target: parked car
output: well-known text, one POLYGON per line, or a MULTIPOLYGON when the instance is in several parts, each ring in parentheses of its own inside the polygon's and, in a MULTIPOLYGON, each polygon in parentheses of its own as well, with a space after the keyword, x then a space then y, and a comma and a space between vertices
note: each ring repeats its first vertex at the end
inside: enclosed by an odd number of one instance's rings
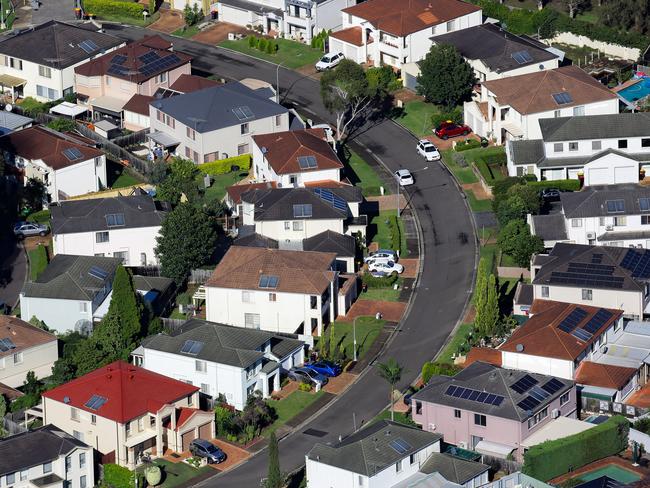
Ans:
POLYGON ((401 169, 395 172, 395 176, 398 182, 402 187, 407 186, 414 184, 414 180, 412 175, 409 170, 405 169, 401 169))
POLYGON ((341 374, 342 370, 340 366, 330 361, 325 360, 321 360, 316 362, 304 365, 307 368, 313 370, 318 373, 328 377, 335 377, 341 374))
POLYGON ((317 71, 323 71, 334 68, 336 66, 344 59, 343 53, 339 52, 331 52, 326 54, 317 62, 315 66, 317 71))
POLYGON ((386 260, 398 261, 398 257, 396 251, 384 249, 380 249, 370 254, 364 258, 364 263, 370 263, 376 261, 388 261, 386 260))
POLYGON ((471 131, 470 127, 463 124, 457 124, 449 120, 450 121, 442 122, 434 131, 435 135, 440 138, 444 140, 448 139, 449 137, 464 136, 468 135, 471 131))
POLYGON ((305 367, 295 367, 288 371, 288 375, 289 379, 303 383, 307 383, 315 386, 319 385, 321 387, 328 383, 328 378, 324 375, 313 370, 305 367))
POLYGON ((193 456, 207 459, 208 463, 218 464, 223 462, 227 459, 227 455, 218 447, 206 440, 202 439, 195 439, 190 442, 189 450, 193 456))
POLYGON ((44 236, 48 234, 50 230, 47 225, 30 222, 17 222, 14 227, 14 235, 19 238, 22 238, 30 236, 44 236))
POLYGON ((553 188, 547 188, 542 190, 541 195, 542 199, 547 202, 558 201, 560 201, 561 197, 561 193, 559 189, 553 188))
POLYGON ((441 159, 441 155, 435 145, 431 142, 425 139, 418 141, 417 145, 417 149, 418 153, 428 161, 436 161, 441 159))
POLYGON ((389 261, 385 262, 376 262, 369 264, 369 271, 372 272, 380 271, 385 273, 389 275, 393 273, 397 273, 400 274, 404 271, 404 267, 400 264, 398 264, 393 261, 389 261))

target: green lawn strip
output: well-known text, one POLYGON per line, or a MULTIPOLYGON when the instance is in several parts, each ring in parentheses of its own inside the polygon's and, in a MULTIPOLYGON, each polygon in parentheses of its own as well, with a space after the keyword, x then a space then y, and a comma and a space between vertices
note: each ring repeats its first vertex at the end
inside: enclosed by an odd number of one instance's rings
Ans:
MULTIPOLYGON (((370 225, 375 230, 375 234, 370 236, 372 242, 376 242, 380 249, 392 249, 391 228, 388 223, 389 217, 396 214, 397 211, 391 210, 389 211, 382 211, 371 219, 370 225)), ((400 230, 401 250, 400 254, 403 258, 408 255, 403 219, 398 219, 398 223, 400 230)))
POLYGON ((390 190, 372 167, 362 158, 356 152, 346 149, 344 158, 346 166, 346 170, 351 171, 354 175, 348 175, 353 183, 361 188, 364 196, 376 196, 381 194, 379 187, 384 187, 384 194, 389 194, 390 190))
POLYGON ((494 270, 496 267, 496 259, 498 248, 496 244, 489 244, 491 245, 481 246, 480 251, 480 258, 485 258, 488 262, 490 269, 494 270))
POLYGON ((436 360, 440 362, 451 363, 453 362, 452 355, 456 353, 461 345, 466 342, 466 338, 468 334, 473 328, 473 324, 469 323, 465 323, 460 325, 450 342, 449 342, 440 355, 436 360))
MULTIPOLYGON (((453 159, 454 150, 443 150, 441 152, 443 161, 447 166, 450 170, 456 177, 461 184, 466 184, 475 183, 479 181, 478 179, 469 166, 465 168, 461 168, 453 159)), ((468 150, 463 152, 469 152, 468 150)))
POLYGON ((397 282, 400 286, 396 291, 393 287, 383 288, 368 288, 366 292, 361 293, 358 298, 359 300, 392 301, 399 301, 399 297, 401 292, 401 286, 402 281, 401 278, 397 282))
POLYGON ((488 199, 481 200, 476 198, 475 193, 471 190, 464 190, 467 196, 469 201, 470 207, 474 212, 487 212, 492 210, 492 201, 488 199))
MULTIPOLYGON (((235 184, 245 178, 249 174, 246 172, 231 172, 224 174, 215 176, 210 187, 205 189, 204 199, 205 203, 220 201, 226 195, 226 188, 235 184)), ((197 178, 197 183, 203 187, 203 175, 199 175, 197 178)))
MULTIPOLYGON (((408 413, 394 412, 394 420, 395 422, 407 425, 413 426, 417 425, 413 421, 411 417, 408 413)), ((379 420, 391 420, 391 413, 390 409, 385 409, 376 416, 371 422, 371 424, 379 420)))
POLYGON ((45 209, 31 214, 25 219, 30 222, 36 222, 42 224, 48 224, 50 220, 51 214, 49 210, 45 209))
POLYGON ((123 188, 132 186, 142 182, 143 181, 136 177, 125 169, 118 177, 113 184, 111 188, 116 189, 123 188))
POLYGON ((40 274, 44 271, 48 264, 48 258, 47 247, 40 245, 29 251, 28 250, 28 255, 30 271, 30 280, 36 280, 40 274))
POLYGON ((248 39, 244 38, 239 40, 227 40, 222 42, 217 46, 226 48, 246 54, 253 57, 269 61, 278 64, 282 64, 285 68, 294 69, 307 65, 315 64, 323 55, 323 52, 298 42, 285 39, 277 39, 273 41, 278 43, 278 51, 274 54, 270 54, 261 51, 248 45, 248 39))
POLYGON ((433 115, 443 112, 437 105, 418 100, 414 100, 405 103, 401 112, 393 120, 418 136, 427 136, 432 134, 433 126, 431 120, 433 115))
MULTIPOLYGON (((356 325, 356 336, 358 352, 358 359, 361 359, 368 351, 378 336, 385 324, 385 320, 378 320, 373 317, 362 317, 357 318, 356 325)), ((353 358, 353 348, 354 340, 353 325, 352 321, 348 322, 334 322, 334 339, 337 349, 344 347, 348 358, 353 358)), ((330 329, 325 332, 329 341, 330 334, 330 329)))
POLYGON ((173 463, 162 459, 158 459, 153 462, 162 468, 164 474, 162 483, 158 485, 158 488, 172 488, 186 483, 192 479, 204 473, 212 470, 212 468, 205 466, 197 469, 183 462, 173 463))
POLYGON ((500 266, 509 267, 518 267, 514 260, 510 255, 503 253, 501 253, 500 262, 500 266))
POLYGON ((176 30, 171 33, 172 35, 179 36, 185 38, 190 38, 199 33, 199 29, 198 26, 188 26, 190 27, 185 26, 176 30))
POLYGON ((297 390, 292 393, 285 398, 280 400, 268 400, 268 404, 274 408, 278 417, 275 422, 264 430, 263 435, 267 436, 276 430, 298 414, 324 394, 323 390, 316 393, 297 390))

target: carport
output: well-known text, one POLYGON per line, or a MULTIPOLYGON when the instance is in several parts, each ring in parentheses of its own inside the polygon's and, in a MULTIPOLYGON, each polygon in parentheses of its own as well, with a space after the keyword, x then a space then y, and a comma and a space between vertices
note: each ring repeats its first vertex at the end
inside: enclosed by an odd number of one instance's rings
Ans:
POLYGON ((16 100, 18 91, 18 96, 22 96, 22 88, 27 82, 26 80, 13 76, 6 74, 2 74, 0 77, 0 86, 3 93, 8 90, 6 88, 10 89, 12 100, 16 100), (17 90, 20 86, 21 90, 17 90))

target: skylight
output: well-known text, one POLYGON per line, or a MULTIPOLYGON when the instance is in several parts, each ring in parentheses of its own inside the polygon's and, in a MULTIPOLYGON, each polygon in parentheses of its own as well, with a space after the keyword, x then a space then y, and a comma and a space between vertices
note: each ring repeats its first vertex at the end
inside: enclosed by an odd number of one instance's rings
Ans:
POLYGON ((81 152, 78 148, 68 148, 63 150, 62 152, 63 154, 68 160, 73 161, 77 160, 82 158, 83 156, 81 152))
POLYGON ((300 156, 297 158, 299 165, 300 169, 312 169, 317 167, 317 161, 315 157, 310 155, 308 156, 300 156))
POLYGON ((558 105, 562 105, 571 103, 574 101, 573 100, 570 94, 566 92, 561 92, 563 93, 557 93, 552 95, 555 101, 558 105))
POLYGON ((259 283, 259 287, 262 288, 273 289, 277 288, 278 282, 279 282, 279 278, 278 276, 268 275, 262 275, 260 278, 259 283))
POLYGON ((621 213, 625 212, 625 204, 624 200, 607 200, 606 203, 607 213, 621 213))
POLYGON ((201 351, 204 346, 203 342, 191 340, 186 340, 183 345, 180 352, 185 354, 196 355, 201 351))
POLYGON ((533 59, 529 52, 524 50, 525 51, 522 51, 516 52, 512 54, 512 58, 519 64, 523 64, 528 63, 533 61, 533 59))
POLYGON ((297 205, 293 205, 293 214, 294 218, 307 217, 311 217, 312 215, 312 204, 295 204, 297 205))
POLYGON ((105 216, 106 222, 108 227, 115 227, 124 226, 125 224, 124 214, 122 213, 118 213, 114 214, 108 214, 105 216))
POLYGON ((94 395, 83 405, 86 407, 93 410, 97 410, 107 402, 107 398, 104 397, 99 395, 94 395))

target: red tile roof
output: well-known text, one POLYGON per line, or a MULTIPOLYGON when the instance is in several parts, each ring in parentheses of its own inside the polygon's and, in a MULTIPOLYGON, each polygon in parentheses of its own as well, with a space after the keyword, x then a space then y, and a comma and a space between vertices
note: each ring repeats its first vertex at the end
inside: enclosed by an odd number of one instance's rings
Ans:
MULTIPOLYGON (((362 33, 362 28, 358 26, 354 26, 348 28, 337 31, 331 33, 329 36, 335 38, 347 43, 357 46, 363 46, 362 33)), ((371 36, 368 36, 367 40, 367 44, 371 44, 373 40, 371 36)))
MULTIPOLYGON (((195 415, 200 410, 192 408, 182 407, 181 408, 177 408, 175 412, 176 416, 176 432, 181 427, 195 415)), ((167 428, 171 428, 171 419, 164 422, 163 427, 167 428)))
POLYGON ((163 405, 172 403, 199 391, 198 387, 164 376, 130 364, 123 361, 117 361, 44 393, 44 397, 53 400, 66 403, 71 406, 123 424, 146 413, 156 413, 163 405), (104 397, 107 401, 96 411, 84 406, 94 394, 104 397))
POLYGON ((638 371, 633 368, 623 367, 612 365, 596 363, 589 361, 582 361, 575 373, 575 381, 579 384, 620 390, 625 387, 630 380, 638 371))
POLYGON ((320 180, 305 182, 304 185, 307 188, 343 188, 353 186, 346 178, 342 181, 328 180, 320 180))
POLYGON ((502 354, 500 350, 490 348, 478 347, 473 347, 467 355, 466 360, 462 367, 467 367, 473 363, 478 361, 491 364, 497 366, 502 367, 502 354))
POLYGON ((156 99, 152 96, 143 95, 139 94, 135 94, 130 98, 128 102, 124 105, 123 110, 147 116, 151 115, 150 114, 149 105, 151 101, 156 99))
POLYGON ((51 342, 56 342, 57 338, 54 334, 47 332, 24 321, 16 317, 4 315, 0 315, 0 340, 9 338, 16 347, 3 352, 0 350, 0 358, 37 346, 51 342))
POLYGON ((187 74, 182 74, 170 87, 171 90, 183 93, 188 93, 223 84, 222 83, 199 76, 187 74))
POLYGON ((235 205, 241 203, 241 195, 246 192, 250 190, 276 188, 278 183, 274 182, 251 183, 247 184, 234 185, 227 188, 227 193, 230 198, 235 205))

